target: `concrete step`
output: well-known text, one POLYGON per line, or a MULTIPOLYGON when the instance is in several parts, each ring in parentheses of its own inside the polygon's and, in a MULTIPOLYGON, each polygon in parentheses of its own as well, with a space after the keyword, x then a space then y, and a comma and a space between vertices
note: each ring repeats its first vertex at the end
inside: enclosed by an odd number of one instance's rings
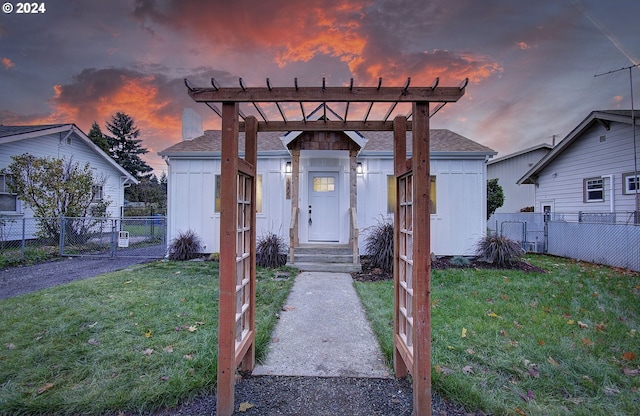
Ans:
POLYGON ((351 253, 347 254, 322 253, 306 254, 300 254, 296 251, 294 255, 294 262, 313 263, 353 263, 353 256, 351 253))
POLYGON ((347 245, 326 245, 314 244, 312 245, 303 245, 293 248, 296 254, 312 254, 335 255, 352 255, 352 250, 351 246, 347 245))
POLYGON ((361 271, 361 264, 345 263, 313 263, 297 262, 295 263, 287 263, 287 266, 291 267, 296 268, 302 271, 323 272, 335 272, 344 273, 357 272, 361 271))

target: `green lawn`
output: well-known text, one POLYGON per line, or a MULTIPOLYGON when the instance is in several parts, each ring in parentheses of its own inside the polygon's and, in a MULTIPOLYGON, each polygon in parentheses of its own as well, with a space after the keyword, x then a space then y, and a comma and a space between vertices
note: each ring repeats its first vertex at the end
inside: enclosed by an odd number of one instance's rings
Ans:
MULTIPOLYGON (((74 414, 113 411, 146 411, 165 406, 175 405, 180 400, 214 389, 216 381, 217 351, 218 264, 213 262, 159 262, 0 301, 0 414, 74 414)), ((274 271, 258 269, 257 309, 258 329, 256 345, 258 359, 265 355, 270 333, 294 280, 273 280, 274 271)))
MULTIPOLYGON (((526 259, 549 272, 544 274, 502 270, 451 269, 432 272, 432 377, 434 389, 448 399, 462 404, 471 410, 482 410, 491 414, 536 415, 637 415, 640 408, 640 327, 640 274, 612 268, 546 256, 531 256, 526 259)), ((388 361, 392 356, 392 322, 393 282, 355 283, 388 361)))

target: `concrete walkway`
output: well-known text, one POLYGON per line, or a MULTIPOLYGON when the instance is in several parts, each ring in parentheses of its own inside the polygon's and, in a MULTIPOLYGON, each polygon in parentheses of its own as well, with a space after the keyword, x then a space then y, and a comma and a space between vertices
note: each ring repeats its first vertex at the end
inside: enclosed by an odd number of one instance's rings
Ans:
POLYGON ((256 366, 252 375, 343 377, 391 378, 390 372, 385 363, 377 341, 366 318, 364 310, 353 286, 351 276, 345 273, 303 272, 297 276, 294 285, 274 331, 267 358, 264 364, 256 366))

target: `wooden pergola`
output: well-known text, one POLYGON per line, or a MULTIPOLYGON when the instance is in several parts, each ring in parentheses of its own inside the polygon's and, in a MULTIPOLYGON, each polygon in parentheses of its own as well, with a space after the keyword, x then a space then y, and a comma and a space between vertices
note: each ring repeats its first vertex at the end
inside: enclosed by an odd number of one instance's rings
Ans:
MULTIPOLYGON (((394 172, 396 180, 394 279, 394 369, 396 377, 406 377, 410 372, 413 378, 414 415, 431 415, 430 214, 430 155, 429 118, 447 103, 458 101, 464 94, 467 80, 457 87, 440 87, 437 80, 429 87, 410 87, 410 78, 402 87, 383 87, 381 78, 376 87, 355 87, 352 80, 347 87, 326 87, 324 78, 321 87, 299 87, 296 79, 293 87, 272 87, 268 78, 266 87, 248 88, 240 81, 237 88, 221 88, 212 78, 211 87, 197 88, 185 83, 193 100, 205 103, 222 118, 219 308, 217 394, 217 414, 224 416, 233 415, 234 409, 235 373, 239 366, 244 371, 252 371, 254 367, 256 265, 256 211, 254 205, 256 189, 257 137, 259 131, 394 131, 394 172), (346 103, 344 117, 336 122, 324 117, 311 122, 305 115, 304 103, 346 103), (363 120, 347 120, 350 103, 369 103, 369 110, 363 120), (367 120, 373 103, 388 103, 389 108, 384 117, 378 120, 367 120), (281 103, 299 103, 302 116, 300 120, 288 119, 281 103), (269 120, 260 105, 274 103, 282 119, 277 121, 269 120), (411 115, 397 115, 388 121, 398 103, 411 103, 411 115), (262 120, 240 111, 240 103, 253 105, 262 120), (242 129, 245 133, 244 159, 239 157, 238 134, 242 129), (412 158, 407 158, 407 129, 412 130, 412 158), (437 104, 430 113, 430 103, 437 104)), ((356 168, 352 162, 353 177, 356 168)))

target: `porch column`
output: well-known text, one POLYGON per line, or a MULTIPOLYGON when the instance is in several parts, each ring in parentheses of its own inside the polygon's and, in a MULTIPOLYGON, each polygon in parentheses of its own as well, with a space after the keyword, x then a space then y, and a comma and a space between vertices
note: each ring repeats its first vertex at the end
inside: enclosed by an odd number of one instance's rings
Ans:
POLYGON ((350 208, 349 212, 350 226, 350 240, 352 248, 353 258, 353 263, 358 265, 359 261, 358 244, 359 233, 357 221, 357 162, 356 158, 357 154, 357 150, 349 150, 350 166, 350 174, 349 178, 350 182, 350 208))
POLYGON ((291 211, 292 219, 291 217, 290 238, 290 263, 294 264, 294 248, 299 245, 299 226, 298 222, 299 214, 299 187, 300 153, 300 149, 291 149, 292 161, 292 172, 291 195, 291 201, 292 207, 291 211))
POLYGON ((414 357, 412 374, 413 378, 414 415, 431 415, 431 337, 430 284, 430 167, 429 102, 414 102, 413 107, 413 134, 412 155, 414 211, 413 233, 414 237, 413 255, 414 279, 413 283, 414 287, 413 301, 414 305, 414 357))

